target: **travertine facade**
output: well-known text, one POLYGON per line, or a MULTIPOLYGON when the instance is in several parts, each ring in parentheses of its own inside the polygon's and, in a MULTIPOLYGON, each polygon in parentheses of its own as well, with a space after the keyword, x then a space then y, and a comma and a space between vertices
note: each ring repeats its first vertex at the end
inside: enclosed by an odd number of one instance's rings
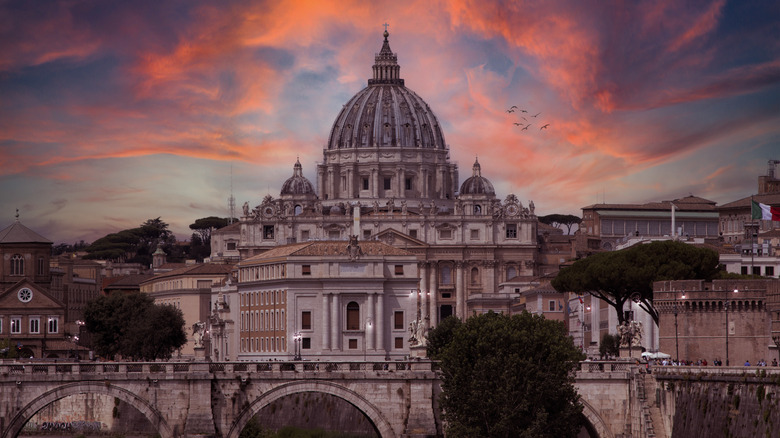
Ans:
POLYGON ((381 51, 375 56, 374 75, 367 86, 346 103, 336 118, 323 153, 323 161, 316 165, 316 186, 303 176, 303 166, 296 161, 292 177, 283 184, 279 197, 266 196, 259 205, 244 204, 239 230, 231 227, 212 233, 212 260, 226 259, 237 252, 244 260, 281 245, 316 240, 346 241, 349 236, 357 236, 361 241, 378 240, 413 253, 419 262, 419 287, 422 292, 422 312, 432 326, 451 314, 464 318, 473 312, 510 311, 511 300, 520 295, 499 286, 511 278, 519 281, 521 290, 529 288, 533 277, 540 273, 537 245, 537 220, 532 201, 526 207, 514 194, 499 200, 490 181, 483 176, 480 163, 475 160, 470 176, 459 185, 458 166, 450 161, 449 148, 438 120, 426 102, 403 84, 396 55, 391 51, 386 32, 381 51))

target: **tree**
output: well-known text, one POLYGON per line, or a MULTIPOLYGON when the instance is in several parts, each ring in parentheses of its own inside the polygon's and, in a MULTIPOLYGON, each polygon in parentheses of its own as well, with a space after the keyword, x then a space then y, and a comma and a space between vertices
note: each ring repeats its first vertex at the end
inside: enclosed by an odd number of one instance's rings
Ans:
POLYGON ((439 325, 433 329, 429 331, 427 338, 427 356, 432 359, 437 360, 439 356, 446 346, 450 344, 454 336, 455 331, 463 324, 460 319, 454 316, 449 316, 441 321, 439 325))
POLYGON ((196 219, 194 223, 189 225, 189 228, 199 234, 201 239, 205 243, 210 243, 211 229, 219 229, 229 225, 229 218, 221 218, 213 216, 204 218, 196 219))
MULTIPOLYGON (((441 402, 447 427, 446 434, 450 437, 573 437, 580 431, 582 419, 582 407, 575 389, 573 370, 585 356, 576 348, 563 323, 525 312, 520 315, 509 316, 490 312, 472 317, 455 327, 451 342, 441 349, 442 393, 441 402)), ((432 332, 451 330, 441 326, 432 332)))
POLYGON ((620 335, 617 334, 613 335, 606 333, 602 337, 601 341, 599 345, 599 353, 602 358, 613 357, 619 357, 620 335))
POLYGON ((623 250, 599 253, 577 261, 572 265, 561 270, 551 284, 559 292, 588 293, 606 302, 615 309, 620 324, 627 320, 623 310, 625 302, 632 300, 652 316, 658 325, 658 313, 653 304, 653 282, 667 280, 704 279, 709 281, 719 273, 719 257, 716 251, 674 241, 658 241, 634 246, 623 250))
POLYGON ((146 360, 169 359, 174 351, 184 345, 187 339, 184 329, 184 320, 181 310, 171 306, 156 304, 149 295, 140 293, 126 294, 115 292, 108 296, 102 296, 88 303, 84 312, 86 329, 91 333, 94 350, 103 357, 112 358, 118 354, 134 360, 146 360))
POLYGON ((83 258, 90 259, 111 260, 121 262, 136 262, 144 266, 151 265, 154 251, 161 245, 171 261, 183 259, 184 253, 176 244, 176 238, 168 228, 168 224, 159 218, 149 219, 136 228, 124 230, 104 236, 84 249, 88 254, 83 258))
POLYGON ((559 227, 564 224, 567 228, 567 235, 571 233, 572 226, 576 224, 578 225, 581 223, 582 219, 577 216, 573 215, 554 214, 538 217, 539 222, 556 227, 559 227))

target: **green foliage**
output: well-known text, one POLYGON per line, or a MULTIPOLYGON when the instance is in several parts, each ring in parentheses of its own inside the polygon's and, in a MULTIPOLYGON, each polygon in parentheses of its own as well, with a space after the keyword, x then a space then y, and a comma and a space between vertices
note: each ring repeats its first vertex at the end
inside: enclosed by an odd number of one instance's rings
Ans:
MULTIPOLYGON (((275 431, 263 429, 259 422, 253 417, 245 426, 238 438, 362 438, 366 437, 365 435, 353 434, 349 434, 338 432, 326 431, 320 428, 310 429, 305 429, 292 426, 287 426, 275 431)), ((375 435, 368 435, 372 437, 375 435)))
POLYGON ((446 346, 450 344, 454 336, 455 331, 462 325, 460 319, 454 316, 450 316, 441 321, 439 325, 428 332, 427 343, 427 356, 432 359, 438 360, 441 353, 446 346))
POLYGON ((152 262, 152 255, 159 245, 168 255, 169 260, 181 259, 183 255, 177 245, 175 237, 168 228, 168 224, 164 222, 159 218, 149 219, 138 227, 110 234, 95 241, 84 250, 88 253, 84 258, 91 259, 111 260, 119 262, 136 262, 148 267, 152 262))
POLYGON ((622 310, 627 300, 635 300, 658 324, 658 314, 653 305, 653 282, 667 280, 702 279, 711 281, 719 272, 718 252, 675 241, 660 241, 637 245, 618 251, 599 253, 577 261, 569 267, 562 269, 552 282, 552 287, 561 292, 588 293, 606 302, 614 308, 617 314, 619 324, 626 320, 622 310))
POLYGON ((617 334, 613 335, 606 333, 602 336, 599 348, 599 353, 602 358, 611 357, 619 357, 620 335, 617 334))
POLYGON ((71 245, 70 244, 62 243, 52 246, 52 255, 56 256, 67 253, 74 253, 85 249, 90 245, 83 240, 78 242, 71 245))
POLYGON ((472 317, 455 327, 451 342, 442 348, 438 354, 441 360, 442 380, 442 393, 441 404, 447 424, 447 437, 574 437, 580 429, 582 408, 574 386, 573 370, 585 356, 574 345, 562 323, 525 312, 520 315, 508 316, 492 312, 472 317))
POLYGON ((181 311, 171 306, 154 304, 153 300, 148 294, 124 294, 116 292, 108 296, 102 296, 88 303, 84 312, 86 329, 92 334, 93 346, 96 353, 104 357, 111 358, 118 354, 134 360, 146 360, 169 359, 174 351, 184 345, 187 340, 184 328, 184 319, 181 311))
POLYGON ((539 222, 556 227, 559 227, 564 224, 567 228, 567 235, 571 234, 571 230, 572 226, 576 224, 579 225, 582 220, 580 217, 573 215, 554 214, 538 217, 539 222))

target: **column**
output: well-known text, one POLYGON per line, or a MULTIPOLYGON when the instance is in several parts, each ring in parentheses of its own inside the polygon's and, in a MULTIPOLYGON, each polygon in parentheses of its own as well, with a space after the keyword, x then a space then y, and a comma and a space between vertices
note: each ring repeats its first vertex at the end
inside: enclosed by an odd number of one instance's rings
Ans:
POLYGON ((385 334, 387 330, 384 321, 384 307, 383 303, 384 299, 384 294, 381 292, 379 292, 376 297, 375 329, 377 334, 376 337, 376 350, 383 351, 385 350, 384 344, 385 334))
POLYGON ((430 262, 430 282, 429 280, 430 287, 430 306, 429 310, 430 320, 430 327, 434 327, 438 325, 438 318, 439 314, 438 309, 438 262, 430 262))
POLYGON ((418 317, 422 320, 425 320, 425 317, 428 316, 428 294, 427 296, 428 288, 428 275, 427 262, 420 262, 418 266, 420 270, 420 285, 421 301, 420 306, 418 310, 419 315, 414 316, 418 317))
POLYGON ((494 260, 485 260, 483 264, 484 268, 484 271, 482 275, 483 282, 482 293, 484 294, 486 293, 491 294, 496 292, 496 288, 495 284, 496 276, 495 269, 497 262, 494 260))
POLYGON ((346 169, 346 187, 344 187, 344 193, 346 194, 345 197, 350 198, 354 198, 353 188, 354 186, 352 179, 353 177, 353 173, 352 169, 346 169))
POLYGON ((372 197, 374 198, 378 198, 379 196, 379 176, 378 169, 376 168, 371 169, 372 175, 372 185, 371 189, 372 197))
POLYGON ((340 349, 339 335, 341 323, 339 319, 339 297, 337 294, 333 294, 331 300, 330 322, 331 330, 331 349, 336 350, 340 349))
POLYGON ((379 327, 376 320, 375 313, 375 308, 374 299, 375 295, 373 293, 369 293, 367 297, 366 313, 367 321, 370 320, 372 325, 370 327, 366 323, 365 330, 365 338, 366 344, 365 346, 367 350, 373 350, 375 346, 374 338, 379 327))
POLYGON ((323 293, 322 300, 322 351, 328 350, 331 348, 330 339, 330 322, 329 301, 330 295, 323 293))
POLYGON ((327 184, 329 196, 328 199, 335 199, 336 197, 334 185, 334 180, 333 169, 329 167, 327 177, 327 184))
POLYGON ((463 273, 464 273, 464 261, 456 261, 455 264, 456 269, 455 276, 456 300, 456 316, 462 320, 465 320, 466 314, 465 304, 464 283, 463 273))

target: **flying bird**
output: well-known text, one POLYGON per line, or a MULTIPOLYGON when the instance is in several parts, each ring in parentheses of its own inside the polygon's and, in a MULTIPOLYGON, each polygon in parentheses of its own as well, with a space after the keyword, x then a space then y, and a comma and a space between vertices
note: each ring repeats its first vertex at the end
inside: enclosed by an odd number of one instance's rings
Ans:
POLYGON ((511 109, 517 109, 518 107, 514 105, 509 108, 511 109))
POLYGON ((517 126, 521 126, 524 124, 516 122, 513 124, 517 126))
POLYGON ((542 113, 540 112, 541 113, 537 113, 537 114, 532 116, 532 117, 536 117, 542 113))
POLYGON ((524 131, 525 131, 532 125, 530 124, 526 126, 521 130, 524 131))
POLYGON ((513 113, 514 111, 513 109, 509 109, 505 111, 508 113, 513 113))
POLYGON ((523 113, 527 113, 528 111, 520 109, 522 110, 519 110, 523 113))
POLYGON ((540 128, 540 130, 545 129, 549 126, 550 126, 549 122, 548 124, 546 124, 540 128))

